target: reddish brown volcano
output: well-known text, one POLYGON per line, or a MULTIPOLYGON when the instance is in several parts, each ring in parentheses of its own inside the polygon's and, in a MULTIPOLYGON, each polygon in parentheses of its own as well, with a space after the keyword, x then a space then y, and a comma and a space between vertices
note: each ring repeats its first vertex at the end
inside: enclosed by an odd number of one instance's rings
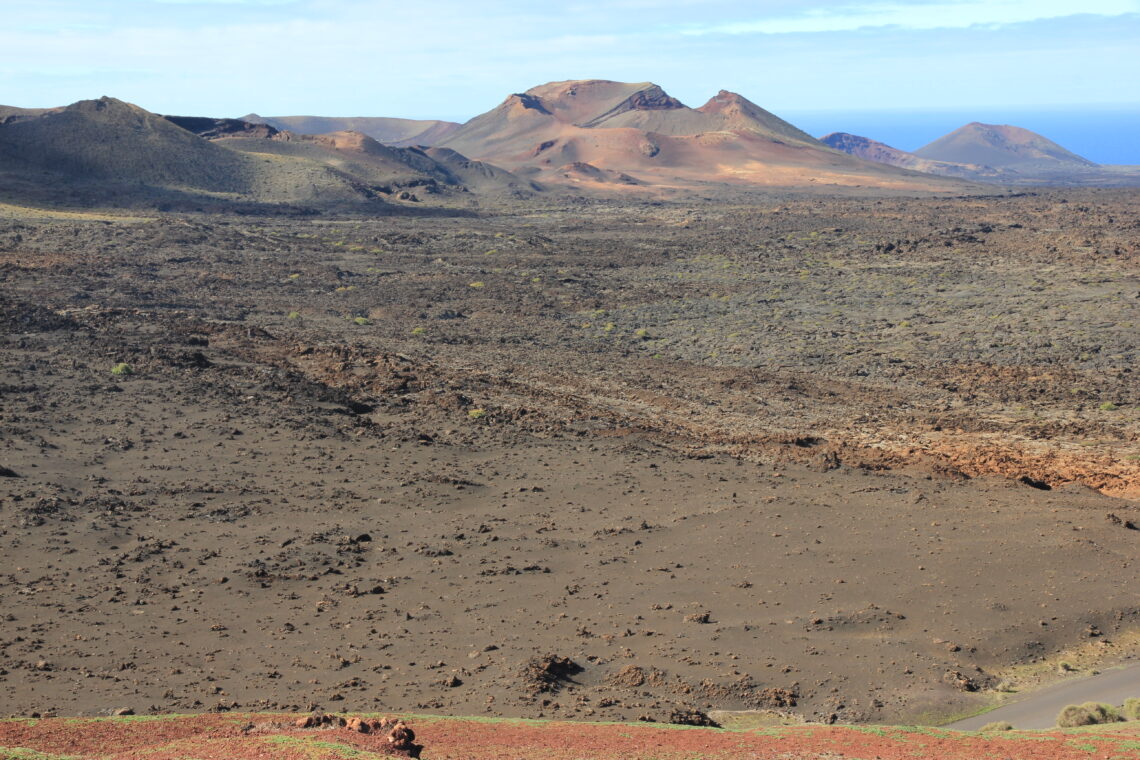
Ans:
POLYGON ((739 95, 722 90, 700 109, 689 108, 652 83, 623 83, 601 80, 552 82, 510 96, 496 108, 467 122, 440 144, 515 171, 530 170, 546 181, 559 182, 559 169, 569 164, 586 163, 603 170, 625 173, 654 184, 688 186, 695 182, 722 182, 775 186, 803 186, 811 183, 847 185, 861 184, 916 189, 945 189, 951 186, 944 181, 869 163, 828 149, 810 136, 739 95))

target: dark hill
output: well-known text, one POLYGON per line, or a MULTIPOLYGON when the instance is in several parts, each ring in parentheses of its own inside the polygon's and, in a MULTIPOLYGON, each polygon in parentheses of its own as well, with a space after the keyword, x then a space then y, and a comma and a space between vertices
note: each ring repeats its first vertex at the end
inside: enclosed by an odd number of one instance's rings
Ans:
POLYGON ((988 166, 955 163, 922 158, 914 154, 865 137, 840 132, 826 135, 820 138, 821 142, 830 147, 866 160, 921 172, 973 180, 988 180, 1010 176, 1009 172, 998 170, 988 166))
POLYGON ((380 142, 399 147, 418 145, 427 146, 436 145, 459 127, 458 123, 436 120, 417 120, 382 117, 348 117, 290 116, 262 117, 256 114, 241 117, 242 121, 267 124, 281 130, 286 130, 301 134, 311 134, 315 135, 349 131, 360 132, 380 142))
POLYGON ((131 104, 104 96, 97 100, 81 101, 61 109, 29 115, 0 124, 0 168, 46 171, 84 180, 99 179, 168 187, 238 193, 250 192, 254 175, 248 158, 207 141, 157 115, 131 104))
POLYGON ((264 122, 254 123, 236 119, 211 119, 192 117, 167 117, 198 134, 242 153, 296 160, 330 168, 364 192, 379 192, 382 196, 418 188, 417 194, 432 194, 453 190, 498 194, 507 193, 516 195, 541 189, 538 185, 522 180, 509 172, 492 165, 470 160, 452 150, 386 145, 361 132, 347 131, 318 134, 300 134, 276 128, 264 122))
POLYGON ((1008 168, 1020 171, 1029 170, 1072 168, 1095 168, 1096 164, 1029 130, 1009 125, 995 125, 972 122, 942 137, 915 151, 918 157, 940 161, 971 164, 982 164, 998 168, 1008 168))

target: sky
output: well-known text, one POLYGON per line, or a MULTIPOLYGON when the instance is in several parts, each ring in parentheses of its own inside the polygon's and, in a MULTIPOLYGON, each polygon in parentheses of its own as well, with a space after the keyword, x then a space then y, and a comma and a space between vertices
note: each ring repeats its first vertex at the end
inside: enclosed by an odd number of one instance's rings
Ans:
MULTIPOLYGON (((884 114, 884 125, 936 113, 959 118, 1010 123, 1018 113, 1087 114, 1092 127, 1103 113, 1140 117, 1140 0, 712 0, 583 0, 548 3, 519 0, 0 0, 0 103, 29 107, 55 106, 107 94, 161 113, 216 116, 265 115, 393 116, 463 121, 495 106, 508 95, 548 81, 590 78, 655 82, 688 105, 699 106, 720 89, 734 90, 780 116, 812 114, 820 131, 846 131, 843 114, 884 114)), ((923 130, 916 128, 899 139, 919 140, 923 130)), ((895 146, 911 150, 945 131, 911 145, 895 146)))

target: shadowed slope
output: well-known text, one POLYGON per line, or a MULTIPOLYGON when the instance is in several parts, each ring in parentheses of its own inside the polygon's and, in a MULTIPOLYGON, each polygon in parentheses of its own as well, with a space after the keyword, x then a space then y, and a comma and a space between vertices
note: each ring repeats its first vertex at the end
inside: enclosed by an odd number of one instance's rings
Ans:
POLYGON ((823 136, 819 141, 830 147, 866 160, 921 172, 970 179, 996 178, 1006 174, 989 166, 956 163, 926 159, 868 138, 847 133, 838 132, 823 136))
POLYGON ((401 147, 413 145, 436 145, 459 127, 457 123, 439 120, 418 120, 382 117, 328 117, 301 115, 293 116, 261 117, 255 113, 240 117, 243 121, 268 124, 279 129, 305 134, 325 134, 334 132, 353 131, 365 134, 380 142, 401 147))
POLYGON ((478 192, 519 194, 542 189, 538 185, 521 179, 499 167, 468 159, 454 150, 386 145, 361 132, 345 131, 313 135, 278 130, 269 124, 230 119, 192 119, 169 116, 200 134, 240 151, 301 158, 332 169, 371 192, 391 193, 394 187, 423 188, 423 192, 436 193, 448 186, 478 192))
POLYGON ((96 100, 81 101, 65 108, 11 121, 0 126, 0 167, 47 171, 84 179, 102 179, 141 183, 159 187, 177 187, 237 193, 251 190, 253 171, 248 158, 206 141, 161 117, 136 106, 110 97, 96 100))

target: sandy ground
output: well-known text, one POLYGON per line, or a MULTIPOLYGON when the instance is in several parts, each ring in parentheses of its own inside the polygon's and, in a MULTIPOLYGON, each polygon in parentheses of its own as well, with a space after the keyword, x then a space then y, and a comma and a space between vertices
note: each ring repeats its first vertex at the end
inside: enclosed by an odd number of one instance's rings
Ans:
MULTIPOLYGON (((1136 463, 1133 302, 1136 254, 1105 221, 1077 233, 1100 241, 1105 255, 1028 249, 1015 262, 1002 242, 963 245, 940 279, 890 271, 883 251, 810 241, 823 213, 859 219, 849 200, 781 200, 800 247, 754 260, 755 245, 777 246, 771 230, 747 243, 689 209, 651 206, 584 213, 420 220, 273 221, 194 217, 149 221, 24 220, 0 230, 4 341, 0 357, 0 547, 0 714, 99 715, 124 706, 139 712, 319 708, 586 719, 666 719, 674 709, 773 709, 821 721, 926 721, 987 704, 1006 669, 1091 643, 1104 663, 1129 658, 1138 613, 1136 463), (875 308, 855 290, 833 291, 797 274, 805 257, 847 257, 837 271, 870 292, 890 281, 913 308, 954 318, 940 286, 968 290, 974 355, 964 356, 962 335, 860 338, 841 325, 805 318, 839 297, 851 305, 838 322, 875 308), (1029 271, 1089 272, 1049 307, 1029 271), (746 337, 727 337, 727 319, 753 324, 746 337), (741 305, 725 312, 719 290, 729 286, 741 305), (798 298, 774 295, 766 277, 798 298), (814 336, 823 354, 799 347, 814 336), (786 314, 770 322, 772 298, 786 314), (1091 306, 1078 296, 1109 293, 1091 306)), ((970 201, 969 215, 995 214, 1040 228, 1068 205, 1029 198, 970 201)), ((873 218, 880 240, 937 213, 919 201, 896 201, 873 218)), ((927 269, 946 246, 931 238, 898 266, 927 269)), ((1094 199, 1101 217, 1124 218, 1126 198, 1094 199)))

